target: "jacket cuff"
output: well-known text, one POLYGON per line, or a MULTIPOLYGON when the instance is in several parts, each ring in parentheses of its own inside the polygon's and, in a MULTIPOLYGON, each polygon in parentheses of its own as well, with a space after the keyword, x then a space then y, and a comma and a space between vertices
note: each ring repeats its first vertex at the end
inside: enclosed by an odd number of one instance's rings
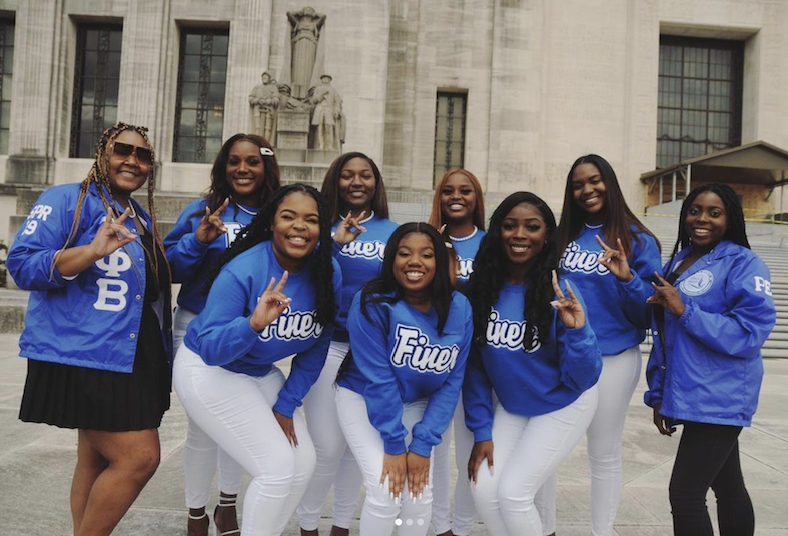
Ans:
POLYGON ((491 428, 486 427, 473 431, 474 437, 474 442, 477 443, 485 441, 489 441, 492 440, 491 428))
POLYGON ((409 450, 421 456, 429 458, 431 454, 433 446, 429 444, 422 440, 415 438, 411 443, 408 450, 409 450))
POLYGON ((687 328, 692 319, 692 318, 696 311, 698 306, 693 300, 689 299, 685 303, 685 308, 682 314, 678 319, 683 328, 687 328))
POLYGON ((189 233, 185 235, 180 239, 184 242, 188 251, 201 255, 210 247, 210 243, 204 243, 196 238, 196 233, 189 233))
POLYGON ((272 408, 275 411, 287 417, 292 418, 295 410, 295 405, 290 402, 286 400, 280 395, 277 401, 272 408))
POLYGON ((384 440, 384 453, 391 455, 398 455, 406 452, 406 446, 404 440, 384 440))

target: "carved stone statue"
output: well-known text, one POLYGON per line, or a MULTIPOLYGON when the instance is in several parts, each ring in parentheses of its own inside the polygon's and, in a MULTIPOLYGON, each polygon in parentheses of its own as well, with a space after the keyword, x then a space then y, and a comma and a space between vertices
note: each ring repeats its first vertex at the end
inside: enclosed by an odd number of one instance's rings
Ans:
POLYGON ((262 136, 271 143, 274 143, 273 138, 275 134, 276 114, 277 109, 280 103, 278 87, 267 72, 263 72, 261 76, 262 83, 254 87, 249 97, 249 103, 252 108, 253 128, 254 132, 262 136))
POLYGON ((288 19, 292 27, 291 32, 291 39, 292 53, 291 58, 290 81, 292 85, 293 94, 294 98, 305 98, 309 88, 313 72, 321 29, 326 19, 326 15, 318 13, 311 7, 307 6, 300 10, 287 12, 288 19))
POLYGON ((342 111, 342 100, 339 94, 331 85, 332 76, 324 73, 320 78, 321 84, 316 87, 310 97, 310 101, 314 104, 311 122, 314 129, 313 143, 321 150, 341 150, 341 145, 344 141, 344 117, 342 111))
POLYGON ((289 85, 283 84, 279 86, 279 110, 290 110, 310 112, 312 107, 311 107, 310 103, 295 99, 291 94, 291 89, 289 85))

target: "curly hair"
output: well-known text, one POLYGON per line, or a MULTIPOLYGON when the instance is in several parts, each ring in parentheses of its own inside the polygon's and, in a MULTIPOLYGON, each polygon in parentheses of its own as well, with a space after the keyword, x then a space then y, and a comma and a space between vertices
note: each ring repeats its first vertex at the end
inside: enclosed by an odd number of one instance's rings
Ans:
POLYGON ((481 230, 485 230, 485 218, 484 195, 481 185, 477 177, 472 173, 464 169, 456 168, 448 170, 436 185, 432 203, 432 208, 428 223, 437 229, 447 222, 442 210, 441 201, 441 196, 442 190, 451 175, 458 174, 467 178, 470 182, 475 193, 476 199, 476 204, 473 216, 473 222, 476 227, 481 230))
MULTIPOLYGON (((253 134, 237 133, 228 139, 222 146, 214 161, 211 171, 211 183, 204 197, 211 212, 219 208, 226 199, 232 199, 233 190, 227 181, 226 169, 231 149, 236 142, 246 141, 255 145, 259 148, 270 149, 273 153, 273 148, 269 142, 259 135, 253 134)), ((261 155, 264 168, 264 181, 258 193, 260 208, 280 186, 280 172, 277 160, 275 155, 261 155)), ((205 211, 198 211, 195 215, 202 215, 205 211)), ((236 205, 235 210, 239 210, 236 205)))
POLYGON ((523 343, 524 350, 531 350, 534 345, 534 328, 542 342, 549 336, 551 323, 554 315, 550 302, 554 297, 554 290, 552 284, 552 271, 557 268, 560 255, 557 243, 555 218, 550 208, 541 198, 530 192, 516 192, 504 199, 494 212, 491 218, 487 234, 482 241, 474 262, 474 270, 463 291, 472 305, 474 325, 474 338, 479 344, 484 341, 487 324, 493 307, 498 300, 504 283, 510 261, 504 250, 501 231, 503 221, 513 209, 519 205, 528 205, 539 211, 545 223, 547 234, 546 241, 541 251, 528 269, 526 281, 528 285, 525 296, 524 318, 529 320, 523 343))
POLYGON ((751 249, 746 233, 746 225, 742 205, 736 193, 730 186, 720 183, 708 183, 696 187, 689 193, 682 204, 679 220, 677 240, 672 251, 669 262, 665 265, 669 269, 676 254, 681 250, 691 245, 691 240, 686 229, 685 223, 689 209, 697 197, 703 193, 710 192, 718 195, 723 202, 727 218, 727 228, 723 238, 746 248, 751 249))
MULTIPOLYGON (((79 230, 81 216, 86 195, 91 185, 95 185, 96 192, 106 209, 112 211, 116 218, 120 217, 121 213, 118 209, 112 191, 110 179, 110 158, 114 142, 118 135, 125 131, 131 131, 141 135, 151 152, 151 160, 148 173, 147 184, 148 213, 151 217, 153 241, 154 245, 159 251, 165 263, 168 281, 172 281, 169 265, 166 260, 166 253, 158 229, 157 218, 154 206, 155 176, 155 152, 147 133, 147 127, 133 125, 122 122, 117 122, 103 132, 97 143, 95 159, 85 179, 81 182, 74 216, 69 234, 61 250, 65 250, 75 239, 79 230)), ((154 274, 159 272, 159 257, 143 247, 149 266, 153 267, 154 274)), ((58 255, 54 256, 50 270, 54 271, 58 255)), ((157 277, 156 284, 158 291, 158 281, 157 277)))
POLYGON ((339 197, 339 180, 344 166, 351 160, 355 158, 363 158, 370 166, 375 178, 375 192, 372 199, 372 209, 377 216, 386 219, 390 218, 385 187, 381 173, 372 159, 360 152, 348 152, 337 157, 332 163, 325 175, 321 188, 321 192, 325 199, 329 210, 329 214, 332 223, 338 221, 341 215, 341 201, 339 197))
POLYGON ((393 266, 401 241, 411 234, 418 233, 427 235, 431 240, 435 254, 436 268, 435 275, 430 287, 432 305, 435 309, 438 317, 438 332, 441 333, 446 323, 451 305, 453 289, 448 267, 449 259, 448 251, 443 238, 432 225, 422 222, 411 222, 399 226, 392 234, 385 246, 380 276, 366 283, 361 291, 361 310, 368 319, 367 306, 371 303, 383 302, 391 304, 404 299, 401 287, 394 277, 393 266))
POLYGON ((313 198, 317 202, 319 222, 319 241, 314 252, 310 256, 308 261, 311 266, 311 276, 316 296, 316 319, 322 326, 329 326, 334 320, 337 309, 337 302, 333 285, 334 272, 332 251, 331 224, 328 218, 328 212, 323 198, 315 188, 302 184, 294 184, 281 187, 275 191, 269 200, 247 226, 241 230, 237 238, 222 255, 206 283, 204 290, 207 293, 223 266, 238 255, 262 242, 271 240, 273 235, 271 229, 278 207, 287 196, 293 193, 302 193, 313 198))
POLYGON ((580 165, 590 164, 596 167, 605 185, 605 198, 603 211, 605 234, 604 238, 607 244, 614 245, 616 240, 620 238, 625 252, 627 256, 631 255, 633 240, 642 243, 641 233, 651 235, 656 242, 657 246, 661 251, 660 242, 654 234, 644 226, 627 205, 622 192, 615 172, 607 160, 597 154, 588 154, 577 159, 573 164, 567 176, 561 216, 557 234, 557 239, 559 251, 563 252, 572 240, 578 237, 587 217, 587 212, 574 200, 573 177, 575 171, 580 165))

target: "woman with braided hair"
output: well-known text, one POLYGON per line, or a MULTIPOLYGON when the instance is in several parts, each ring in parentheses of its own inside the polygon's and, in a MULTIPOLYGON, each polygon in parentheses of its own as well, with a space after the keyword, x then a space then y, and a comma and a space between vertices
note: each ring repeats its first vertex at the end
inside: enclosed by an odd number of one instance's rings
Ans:
POLYGON ((19 419, 78 430, 77 461, 70 494, 74 536, 110 534, 158 467, 160 452, 158 427, 169 404, 171 350, 170 281, 168 266, 157 228, 153 205, 154 177, 154 153, 144 128, 118 122, 103 133, 97 145, 96 159, 83 183, 56 186, 42 193, 18 233, 7 258, 8 269, 18 286, 31 291, 25 329, 20 340, 20 356, 28 358, 28 370, 19 419), (130 195, 148 182, 148 214, 130 195))
POLYGON ((300 500, 315 468, 315 449, 298 407, 322 370, 332 335, 342 274, 332 256, 331 225, 323 198, 313 187, 297 184, 280 188, 221 257, 215 273, 207 280, 210 289, 204 309, 189 325, 174 365, 174 386, 191 422, 202 430, 253 477, 244 497, 242 536, 275 536, 281 534, 300 500), (275 363, 292 357, 287 380, 275 363))

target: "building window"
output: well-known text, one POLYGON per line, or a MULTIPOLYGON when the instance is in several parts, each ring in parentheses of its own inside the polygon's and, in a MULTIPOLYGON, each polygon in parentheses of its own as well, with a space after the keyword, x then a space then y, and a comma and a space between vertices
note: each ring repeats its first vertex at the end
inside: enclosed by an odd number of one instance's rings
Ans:
POLYGON ((94 158, 96 144, 103 131, 117 121, 117 111, 121 56, 122 27, 118 25, 86 25, 78 26, 77 35, 76 60, 72 109, 70 156, 76 158, 94 158))
POLYGON ((8 154, 10 115, 12 92, 13 58, 14 50, 14 20, 0 19, 0 154, 8 154))
POLYGON ((661 36, 660 42, 657 151, 657 168, 666 167, 681 161, 735 146, 741 145, 741 125, 743 58, 743 43, 739 41, 729 41, 661 36))
POLYGON ((174 161, 203 163, 213 161, 221 148, 229 37, 227 32, 207 29, 182 28, 181 39, 175 120, 174 161))
POLYGON ((467 93, 438 92, 437 99, 434 163, 434 176, 433 185, 435 186, 447 170, 454 168, 462 168, 464 164, 465 126, 467 93))

